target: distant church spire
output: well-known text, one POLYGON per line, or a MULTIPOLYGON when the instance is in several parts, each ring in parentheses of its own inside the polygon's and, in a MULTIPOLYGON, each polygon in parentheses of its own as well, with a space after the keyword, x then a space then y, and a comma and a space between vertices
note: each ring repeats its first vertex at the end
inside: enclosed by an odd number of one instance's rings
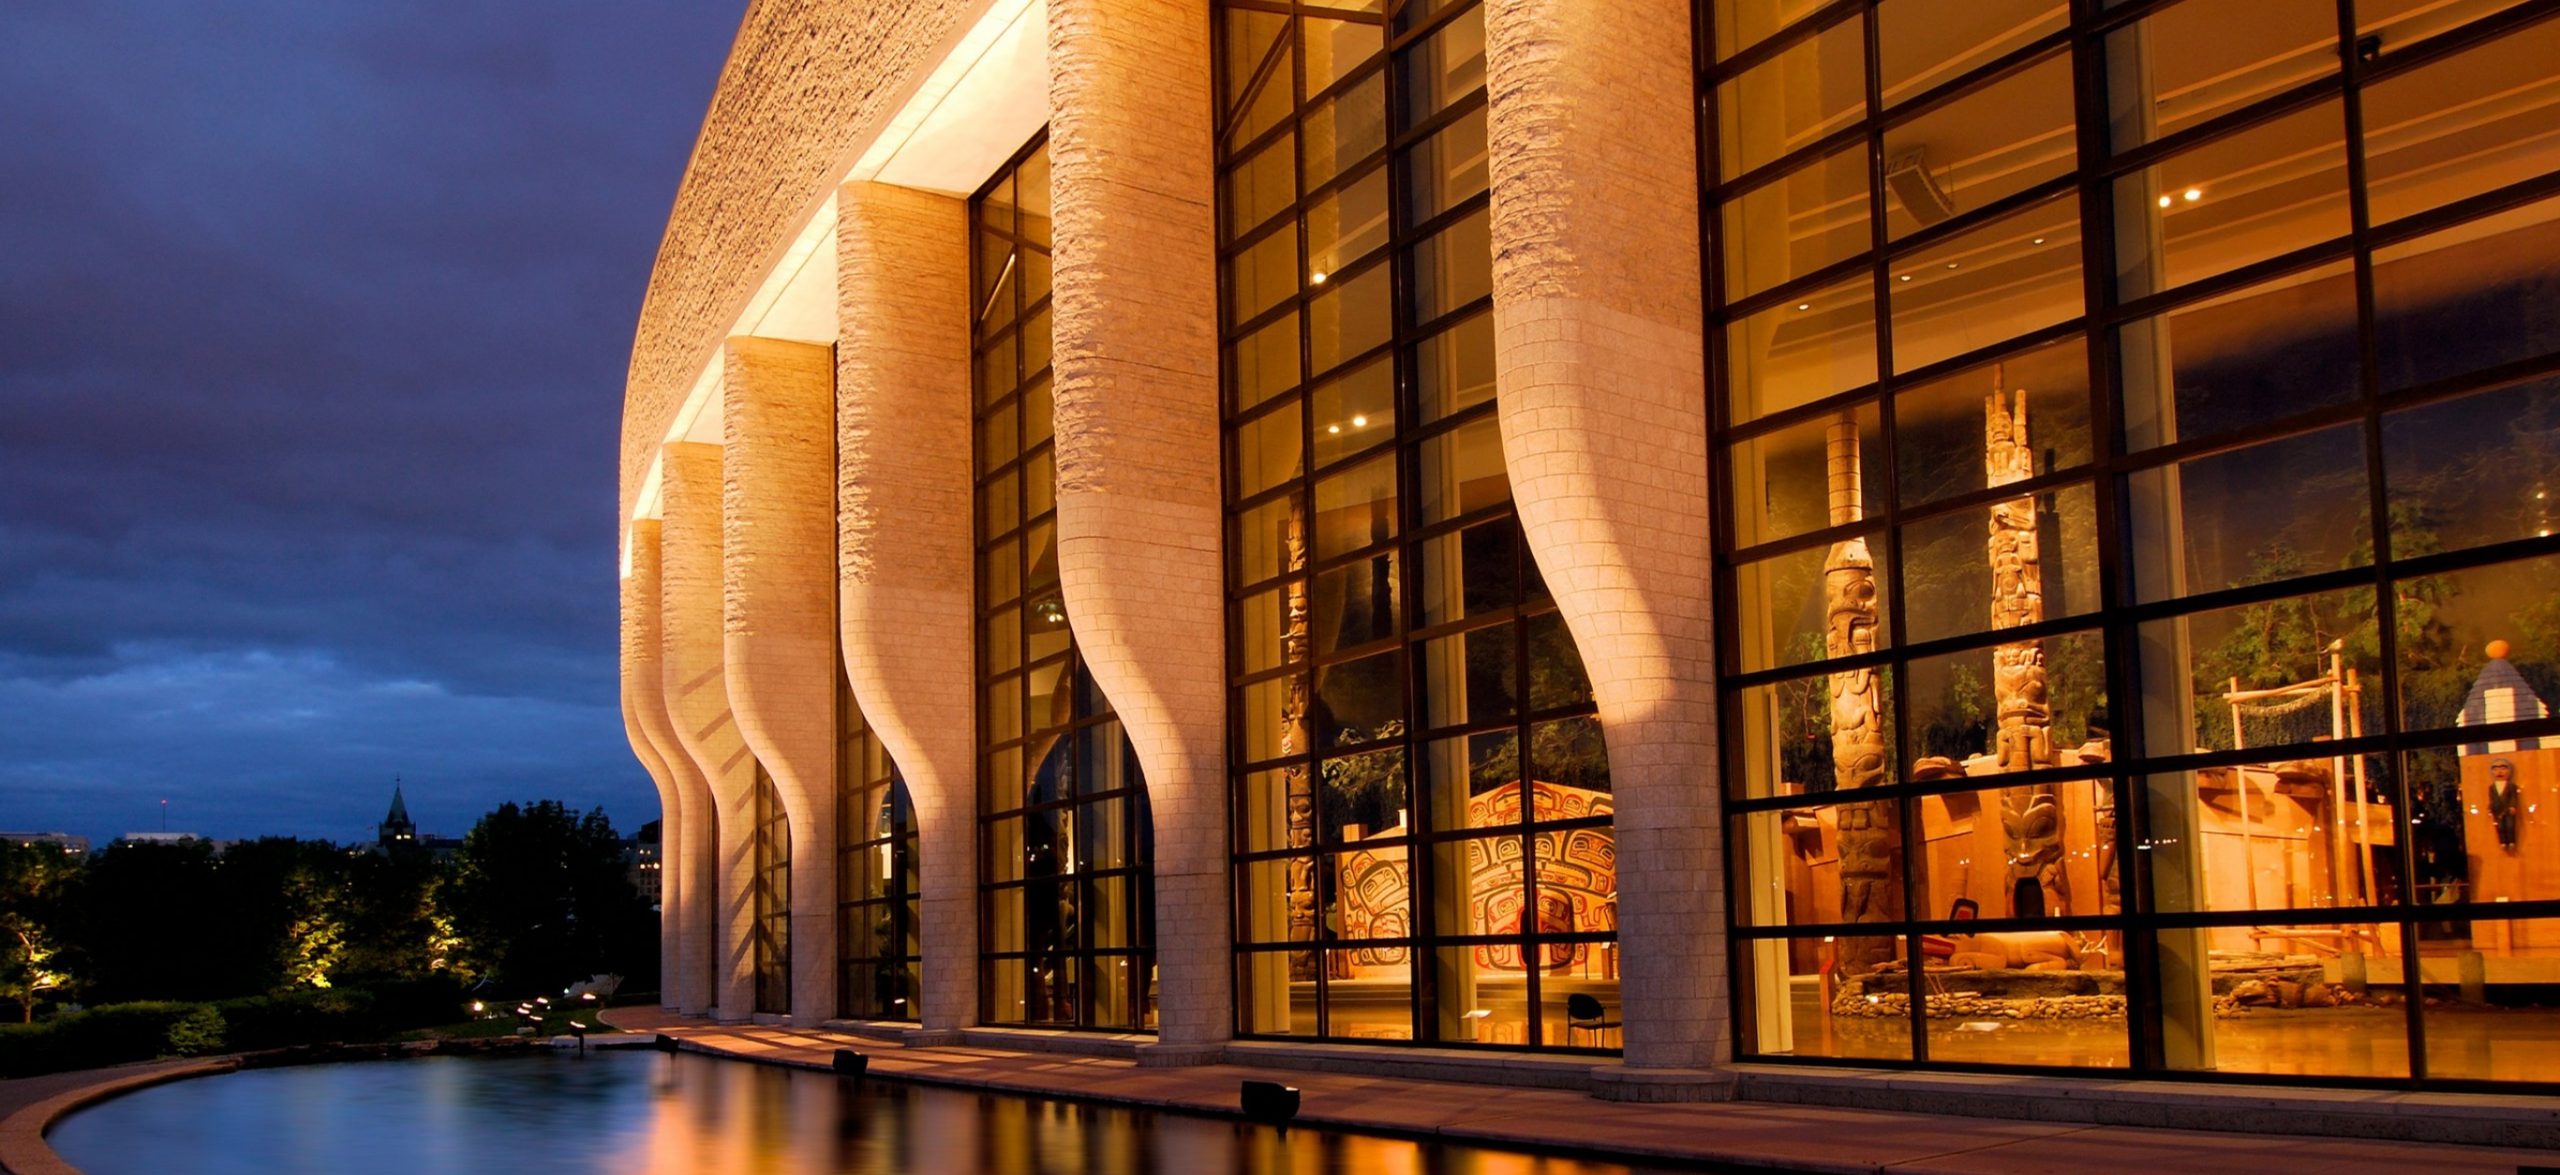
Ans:
POLYGON ((390 808, 385 818, 378 826, 377 846, 385 852, 416 847, 416 828, 407 811, 401 781, 395 775, 395 792, 390 808))

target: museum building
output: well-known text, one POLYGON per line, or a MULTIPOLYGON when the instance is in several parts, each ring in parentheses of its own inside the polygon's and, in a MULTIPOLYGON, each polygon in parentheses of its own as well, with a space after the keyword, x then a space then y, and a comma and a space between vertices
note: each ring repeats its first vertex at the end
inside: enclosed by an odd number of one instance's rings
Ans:
POLYGON ((720 78, 649 285, 632 356, 620 452, 624 719, 663 800, 663 1002, 681 1013, 1136 1052, 1142 1062, 1506 1063, 1616 1097, 1719 1096, 1737 1064, 1963 1069, 2426 1088, 2553 1088, 2560 1059, 2560 169, 2560 0, 755 0, 720 78))

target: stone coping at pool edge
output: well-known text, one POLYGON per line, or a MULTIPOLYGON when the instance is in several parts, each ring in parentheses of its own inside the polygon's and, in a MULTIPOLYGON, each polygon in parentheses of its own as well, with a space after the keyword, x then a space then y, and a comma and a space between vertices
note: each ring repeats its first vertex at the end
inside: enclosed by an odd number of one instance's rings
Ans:
POLYGON ((1303 1089, 1302 1126, 1611 1157, 1816 1172, 2026 1172, 2179 1171, 2184 1175, 2263 1175, 2268 1169, 2511 1174, 2522 1166, 2560 1166, 2560 1098, 1895 1072, 1766 1065, 1737 1066, 1739 1101, 1633 1104, 1595 1099, 1581 1088, 1540 1088, 1560 1061, 1542 1056, 1462 1054, 1483 1076, 1473 1082, 1412 1077, 1405 1050, 1260 1042, 1230 1046, 1222 1063, 1178 1068, 1144 1067, 1132 1057, 1138 1038, 1067 1041, 1073 1034, 974 1029, 919 1046, 895 1026, 849 1023, 822 1029, 719 1023, 651 1008, 622 1008, 608 1015, 617 1028, 670 1035, 686 1051, 814 1070, 830 1070, 835 1049, 852 1047, 870 1056, 869 1073, 888 1079, 1234 1117, 1240 1080, 1278 1080, 1303 1089))

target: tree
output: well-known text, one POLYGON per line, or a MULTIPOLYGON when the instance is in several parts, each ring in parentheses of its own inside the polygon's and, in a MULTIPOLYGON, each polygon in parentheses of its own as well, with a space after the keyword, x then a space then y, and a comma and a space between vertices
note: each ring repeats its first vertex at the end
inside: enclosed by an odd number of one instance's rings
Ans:
POLYGON ((48 845, 0 844, 0 994, 19 1003, 23 1021, 32 1021, 37 999, 67 987, 71 980, 56 929, 64 896, 84 859, 48 845))
POLYGON ((600 807, 580 816, 554 800, 524 805, 505 803, 482 818, 464 840, 451 880, 439 890, 439 901, 459 942, 457 954, 466 965, 498 981, 525 990, 547 990, 595 973, 645 974, 654 965, 656 920, 624 870, 620 841, 600 807))

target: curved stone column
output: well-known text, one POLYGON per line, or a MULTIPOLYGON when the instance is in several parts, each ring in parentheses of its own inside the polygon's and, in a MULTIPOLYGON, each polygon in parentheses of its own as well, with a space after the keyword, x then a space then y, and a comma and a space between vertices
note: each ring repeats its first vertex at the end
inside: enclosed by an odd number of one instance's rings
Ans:
POLYGON ((662 929, 671 929, 678 948, 670 967, 661 977, 662 997, 672 997, 676 1009, 686 1015, 703 1015, 718 999, 713 984, 715 817, 707 778, 681 741, 665 695, 662 530, 660 520, 646 519, 632 522, 632 570, 626 589, 648 603, 645 610, 627 610, 625 616, 640 618, 642 625, 626 628, 626 703, 667 771, 676 803, 665 810, 661 848, 662 929))
POLYGON ((1059 561, 1069 620, 1086 665, 1120 716, 1144 769, 1153 818, 1160 1063, 1208 1058, 1231 1034, 1224 644, 1209 28, 1204 0, 1050 0, 1057 502, 1059 561))
POLYGON ((756 763, 738 732, 728 701, 724 667, 722 521, 723 463, 720 446, 674 442, 664 447, 661 536, 663 693, 678 741, 704 778, 711 808, 708 878, 702 882, 710 904, 706 942, 709 955, 711 1010, 724 1020, 747 1020, 753 1008, 753 799, 756 763))
POLYGON ((1634 1097, 1717 1096, 1722 1086, 1701 1070, 1730 1058, 1714 687, 1698 222, 1687 5, 1679 0, 1488 0, 1486 7, 1497 377, 1504 450, 1525 535, 1590 672, 1609 754, 1616 807, 1625 1068, 1602 1071, 1604 1091, 1634 1097))
POLYGON ((660 584, 657 522, 635 522, 625 537, 625 564, 621 578, 620 625, 620 697, 626 735, 635 756, 653 780, 661 803, 661 849, 658 902, 660 914, 659 985, 661 1008, 680 1008, 679 978, 682 973, 682 890, 674 854, 680 838, 681 785, 642 712, 660 706, 661 633, 658 618, 660 584))
POLYGON ((974 606, 973 445, 968 303, 969 243, 965 204, 956 198, 864 181, 842 187, 838 200, 839 342, 837 349, 838 546, 843 657, 855 699, 906 781, 918 826, 922 972, 920 1022, 926 1030, 954 1029, 979 1022, 974 606))
POLYGON ((824 345, 741 336, 727 341, 723 369, 724 670, 730 705, 744 743, 769 774, 787 813, 791 856, 789 933, 791 1021, 805 1027, 837 1015, 835 776, 836 595, 833 353, 824 345))

